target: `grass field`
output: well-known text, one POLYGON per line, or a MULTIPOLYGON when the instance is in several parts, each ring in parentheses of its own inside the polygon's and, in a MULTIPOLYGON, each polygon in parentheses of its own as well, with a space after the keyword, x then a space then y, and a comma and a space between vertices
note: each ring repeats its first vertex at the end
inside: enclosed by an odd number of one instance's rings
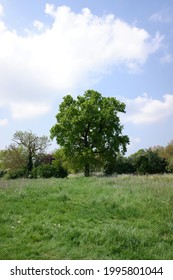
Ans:
POLYGON ((18 260, 33 259, 65 259, 69 260, 84 259, 169 259, 173 259, 173 175, 165 175, 163 176, 122 176, 106 178, 99 178, 93 177, 87 178, 81 177, 77 177, 66 179, 40 179, 0 180, 0 259, 14 259, 18 260))

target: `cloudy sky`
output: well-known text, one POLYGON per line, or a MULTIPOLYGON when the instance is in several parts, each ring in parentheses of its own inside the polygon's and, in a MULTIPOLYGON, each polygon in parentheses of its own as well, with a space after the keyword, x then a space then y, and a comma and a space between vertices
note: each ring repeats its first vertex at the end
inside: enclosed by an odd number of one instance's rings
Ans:
MULTIPOLYGON (((129 135, 131 143, 128 149, 128 155, 142 148, 147 148, 157 145, 166 146, 173 138, 173 0, 154 0, 150 1, 128 0, 49 0, 30 1, 24 0, 0 0, 0 150, 11 144, 12 137, 16 130, 31 130, 39 136, 45 135, 49 136, 49 130, 55 123, 55 116, 63 96, 70 94, 74 97, 81 95, 88 89, 98 90, 103 96, 112 96, 126 103, 126 115, 120 116, 124 127, 124 133, 129 135)), ((51 149, 57 147, 54 142, 51 149)))

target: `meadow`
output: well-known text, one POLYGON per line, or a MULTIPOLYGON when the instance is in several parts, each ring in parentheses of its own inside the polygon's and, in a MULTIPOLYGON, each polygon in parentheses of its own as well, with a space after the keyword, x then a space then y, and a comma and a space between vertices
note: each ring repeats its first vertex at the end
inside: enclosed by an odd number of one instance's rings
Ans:
POLYGON ((13 260, 41 260, 46 259, 50 260, 59 259, 74 260, 78 259, 83 260, 92 260, 110 259, 108 260, 133 259, 173 259, 173 175, 135 176, 122 176, 113 177, 71 177, 67 179, 32 179, 0 180, 0 259, 13 260))

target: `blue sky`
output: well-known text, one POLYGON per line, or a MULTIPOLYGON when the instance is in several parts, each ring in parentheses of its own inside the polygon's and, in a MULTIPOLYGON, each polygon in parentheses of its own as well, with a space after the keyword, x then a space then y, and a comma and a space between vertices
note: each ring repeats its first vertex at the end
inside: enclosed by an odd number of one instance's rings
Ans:
MULTIPOLYGON (((0 0, 0 149, 3 149, 11 143, 12 137, 16 130, 31 130, 39 136, 45 135, 49 136, 49 130, 55 123, 55 116, 58 111, 58 106, 64 96, 70 93, 75 97, 83 94, 86 89, 93 89, 99 91, 104 96, 112 96, 126 103, 126 114, 119 117, 124 125, 124 133, 129 135, 131 142, 127 154, 133 153, 140 149, 158 145, 166 146, 173 138, 173 28, 173 1, 163 0, 142 1, 136 0, 85 0, 81 1, 71 0, 48 1, 41 0, 37 1, 17 0, 0 0)), ((57 148, 56 143, 52 143, 52 149, 57 148)))

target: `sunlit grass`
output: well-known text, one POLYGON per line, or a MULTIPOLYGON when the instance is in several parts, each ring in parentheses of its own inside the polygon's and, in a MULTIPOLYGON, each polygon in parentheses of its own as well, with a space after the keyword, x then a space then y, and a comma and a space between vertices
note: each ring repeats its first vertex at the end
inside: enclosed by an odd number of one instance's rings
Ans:
POLYGON ((77 178, 61 179, 41 179, 31 180, 27 179, 15 180, 0 180, 0 259, 173 259, 173 176, 123 176, 104 178, 98 178, 94 177, 88 178, 81 177, 77 178))

